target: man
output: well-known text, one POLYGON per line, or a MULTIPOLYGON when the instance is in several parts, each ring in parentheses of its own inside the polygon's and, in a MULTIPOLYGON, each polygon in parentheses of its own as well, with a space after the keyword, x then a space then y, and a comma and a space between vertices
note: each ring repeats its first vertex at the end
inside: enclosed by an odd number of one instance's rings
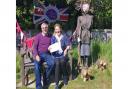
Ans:
POLYGON ((48 24, 46 23, 42 23, 41 26, 41 30, 42 32, 36 35, 35 39, 34 40, 34 52, 33 50, 34 57, 35 61, 34 59, 35 69, 36 85, 36 89, 42 89, 41 78, 41 66, 42 62, 46 62, 47 63, 47 67, 44 74, 43 75, 43 86, 48 84, 49 83, 49 79, 48 78, 52 69, 54 65, 54 60, 52 56, 50 54, 48 50, 48 48, 51 43, 51 36, 52 35, 48 34, 48 24))

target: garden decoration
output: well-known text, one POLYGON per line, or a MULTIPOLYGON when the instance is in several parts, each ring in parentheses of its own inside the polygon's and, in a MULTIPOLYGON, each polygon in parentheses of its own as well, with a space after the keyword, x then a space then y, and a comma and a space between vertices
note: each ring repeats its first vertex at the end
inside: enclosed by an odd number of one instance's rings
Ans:
POLYGON ((84 2, 86 1, 82 2, 76 2, 76 6, 79 7, 76 9, 81 10, 82 15, 78 17, 77 22, 77 26, 75 32, 74 31, 73 35, 77 35, 78 47, 78 57, 79 55, 78 60, 78 66, 83 66, 88 67, 88 61, 90 54, 90 39, 91 35, 90 28, 92 24, 93 20, 93 16, 89 14, 90 6, 90 2, 88 1, 84 2), (78 9, 79 8, 81 9, 78 9))
POLYGON ((68 15, 69 17, 68 11, 67 13, 68 8, 58 8, 54 5, 49 4, 48 6, 45 5, 37 0, 33 0, 34 5, 33 20, 34 24, 38 24, 44 21, 47 21, 48 23, 52 23, 56 21, 68 21, 68 15))

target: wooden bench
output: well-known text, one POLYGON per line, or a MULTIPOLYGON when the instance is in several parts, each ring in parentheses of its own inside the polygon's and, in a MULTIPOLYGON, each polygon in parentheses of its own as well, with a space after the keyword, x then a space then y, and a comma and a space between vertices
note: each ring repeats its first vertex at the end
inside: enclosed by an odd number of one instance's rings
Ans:
POLYGON ((28 76, 29 72, 30 69, 34 69, 34 64, 33 60, 29 57, 28 52, 28 51, 22 48, 21 49, 21 53, 20 51, 21 55, 21 59, 22 57, 21 62, 21 75, 22 85, 28 85, 29 80, 28 76))
MULTIPOLYGON (((28 78, 29 74, 29 70, 34 70, 34 64, 32 55, 28 52, 30 51, 26 49, 26 50, 23 48, 21 48, 21 51, 20 51, 22 59, 21 62, 21 76, 22 84, 23 86, 27 86, 29 83, 29 76, 28 78)), ((73 51, 71 49, 68 51, 69 63, 70 68, 68 68, 69 70, 70 75, 69 73, 69 79, 72 80, 72 55, 73 51)))

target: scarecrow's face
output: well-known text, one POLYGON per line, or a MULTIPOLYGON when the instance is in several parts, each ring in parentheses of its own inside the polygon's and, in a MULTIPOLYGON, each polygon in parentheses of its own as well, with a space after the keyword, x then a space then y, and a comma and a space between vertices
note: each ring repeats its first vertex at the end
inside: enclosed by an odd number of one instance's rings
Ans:
POLYGON ((82 11, 84 12, 88 12, 89 10, 89 4, 83 4, 82 7, 82 11))

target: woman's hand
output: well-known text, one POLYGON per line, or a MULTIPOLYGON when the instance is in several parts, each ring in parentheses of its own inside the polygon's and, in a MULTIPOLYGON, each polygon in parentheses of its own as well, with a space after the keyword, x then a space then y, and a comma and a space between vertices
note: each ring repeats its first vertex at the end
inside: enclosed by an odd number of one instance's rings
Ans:
POLYGON ((81 40, 80 37, 77 38, 78 44, 81 40))
POLYGON ((70 48, 70 45, 69 47, 68 45, 64 51, 64 56, 68 55, 67 54, 67 52, 70 48))
POLYGON ((68 55, 67 54, 67 50, 64 50, 64 56, 68 55))

